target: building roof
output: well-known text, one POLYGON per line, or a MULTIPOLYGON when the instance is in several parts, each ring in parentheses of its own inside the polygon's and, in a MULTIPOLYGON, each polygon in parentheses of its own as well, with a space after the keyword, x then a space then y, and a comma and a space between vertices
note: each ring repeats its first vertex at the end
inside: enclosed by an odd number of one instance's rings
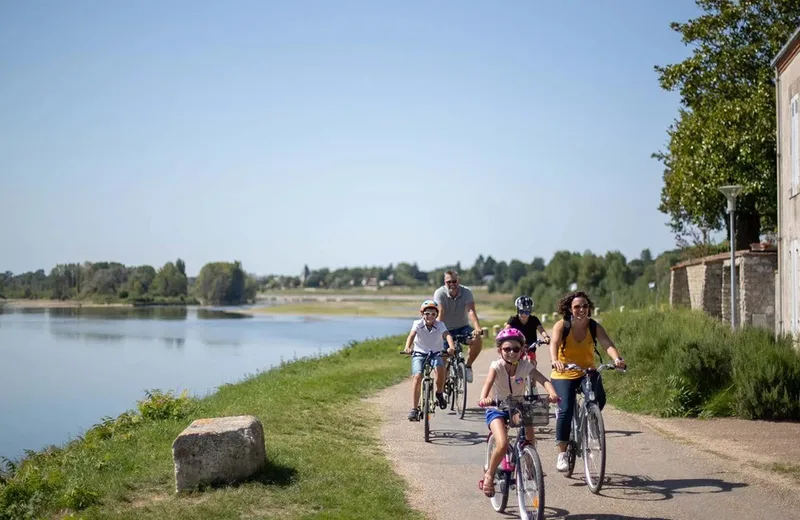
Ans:
POLYGON ((800 27, 798 27, 780 50, 773 60, 772 59, 771 65, 774 69, 778 66, 779 62, 783 60, 796 46, 796 44, 800 38, 800 27))

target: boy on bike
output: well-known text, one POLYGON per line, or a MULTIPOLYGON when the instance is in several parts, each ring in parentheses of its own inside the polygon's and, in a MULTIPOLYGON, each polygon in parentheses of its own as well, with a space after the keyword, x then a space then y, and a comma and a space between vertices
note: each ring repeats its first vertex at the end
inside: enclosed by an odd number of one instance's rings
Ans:
POLYGON ((405 344, 404 353, 412 353, 412 373, 413 377, 412 408, 408 415, 410 421, 418 421, 420 411, 418 407, 425 355, 431 352, 436 352, 431 361, 431 366, 435 369, 436 399, 441 409, 445 408, 447 404, 443 394, 445 379, 444 363, 440 354, 444 340, 449 345, 448 353, 455 353, 453 338, 443 322, 437 320, 439 312, 436 302, 431 300, 425 300, 420 307, 422 318, 414 321, 405 344))
POLYGON ((544 340, 549 343, 550 338, 543 327, 538 317, 532 314, 534 303, 530 297, 524 295, 517 298, 515 302, 515 306, 517 310, 517 314, 510 317, 505 324, 505 328, 514 328, 521 331, 524 335, 526 339, 527 358, 536 366, 536 344, 537 332, 541 335, 544 340))

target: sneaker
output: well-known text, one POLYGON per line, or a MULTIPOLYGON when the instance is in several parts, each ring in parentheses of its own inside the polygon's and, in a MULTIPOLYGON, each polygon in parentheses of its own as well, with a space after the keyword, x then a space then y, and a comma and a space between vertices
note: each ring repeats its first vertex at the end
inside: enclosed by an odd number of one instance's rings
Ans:
POLYGON ((562 472, 568 472, 568 462, 567 453, 565 452, 563 453, 559 453, 558 455, 556 467, 557 471, 562 472))
POLYGON ((465 366, 465 372, 466 382, 468 383, 472 383, 473 381, 473 372, 471 367, 467 366, 465 366))
POLYGON ((444 393, 437 393, 436 396, 438 402, 439 408, 443 409, 447 407, 447 403, 443 394, 444 393))
POLYGON ((409 412, 408 416, 408 420, 411 421, 419 421, 419 410, 418 408, 414 408, 409 412))

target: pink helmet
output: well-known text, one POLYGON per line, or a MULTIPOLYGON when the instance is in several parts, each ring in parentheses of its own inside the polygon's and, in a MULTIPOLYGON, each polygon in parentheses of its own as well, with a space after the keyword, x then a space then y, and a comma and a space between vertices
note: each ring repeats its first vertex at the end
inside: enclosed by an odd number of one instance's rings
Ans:
POLYGON ((499 346, 503 341, 512 340, 519 341, 523 347, 526 343, 526 339, 523 333, 519 330, 515 328, 507 328, 499 331, 495 339, 495 343, 499 346))

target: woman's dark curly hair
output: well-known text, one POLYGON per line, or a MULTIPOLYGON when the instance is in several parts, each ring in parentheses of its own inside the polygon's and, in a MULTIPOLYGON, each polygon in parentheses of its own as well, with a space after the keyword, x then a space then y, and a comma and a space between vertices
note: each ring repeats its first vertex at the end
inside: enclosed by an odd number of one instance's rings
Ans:
POLYGON ((574 299, 580 297, 585 298, 589 306, 588 316, 591 316, 594 309, 594 305, 586 292, 582 291, 574 291, 569 293, 558 301, 557 306, 557 311, 564 319, 568 319, 572 316, 571 305, 574 299))

